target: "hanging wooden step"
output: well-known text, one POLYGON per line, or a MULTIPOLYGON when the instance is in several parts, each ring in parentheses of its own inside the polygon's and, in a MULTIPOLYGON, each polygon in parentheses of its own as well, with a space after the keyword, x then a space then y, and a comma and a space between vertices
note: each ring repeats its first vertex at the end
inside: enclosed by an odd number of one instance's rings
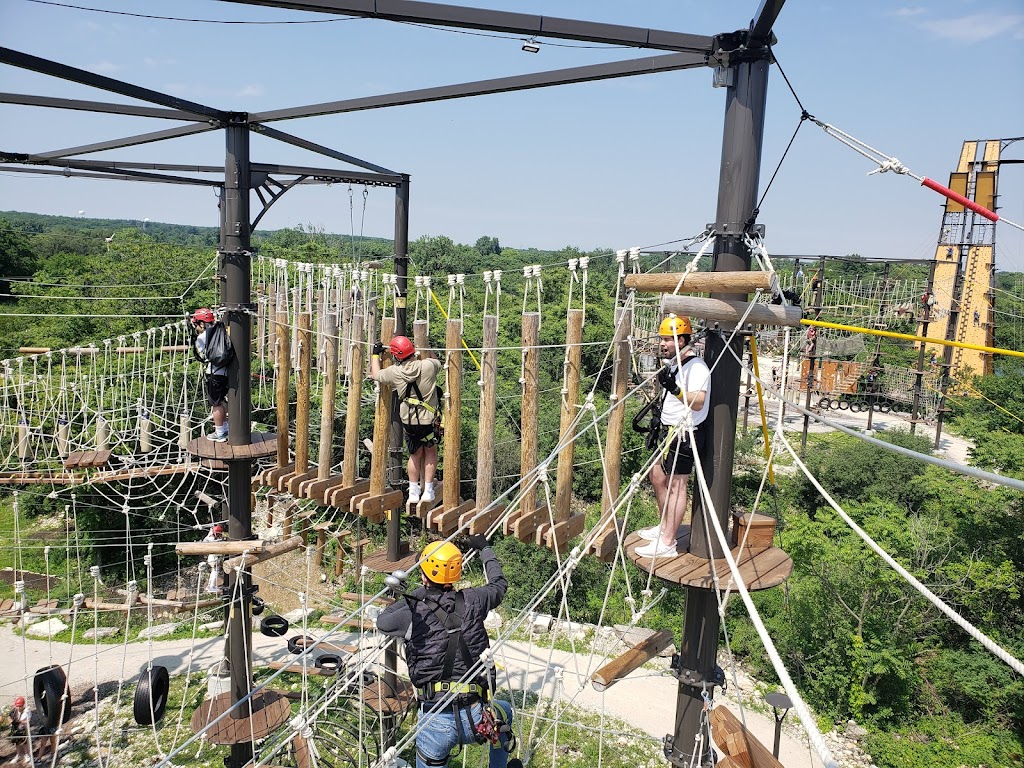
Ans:
POLYGON ((187 449, 189 453, 200 458, 213 459, 223 461, 248 460, 276 455, 277 449, 277 435, 273 433, 251 433, 251 443, 246 445, 231 445, 228 441, 221 442, 211 440, 205 436, 193 439, 188 445, 187 449))
POLYGON ((101 450, 79 451, 71 452, 63 461, 63 466, 68 469, 98 467, 106 466, 109 461, 111 452, 108 448, 101 450))
POLYGON ((290 714, 290 703, 285 693, 267 689, 255 692, 245 705, 239 708, 238 717, 228 715, 207 728, 209 724, 229 711, 232 707, 233 692, 225 692, 205 701, 195 710, 191 719, 191 729, 197 734, 205 730, 204 737, 209 744, 226 745, 247 743, 264 738, 288 721, 290 714))
POLYGON ((732 764, 746 768, 784 768, 782 763, 774 757, 771 751, 757 740, 744 726, 742 722, 728 709, 720 704, 712 709, 709 716, 714 742, 722 752, 722 761, 717 764, 722 767, 724 760, 731 760, 732 764))

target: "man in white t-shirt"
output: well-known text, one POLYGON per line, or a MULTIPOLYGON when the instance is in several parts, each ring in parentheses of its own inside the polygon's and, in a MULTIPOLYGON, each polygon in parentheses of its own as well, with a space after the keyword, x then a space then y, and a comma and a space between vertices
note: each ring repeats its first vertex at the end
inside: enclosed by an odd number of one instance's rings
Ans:
POLYGON ((640 536, 648 542, 636 549, 636 554, 643 557, 661 558, 675 556, 677 532, 686 512, 688 479, 694 465, 694 454, 702 450, 705 442, 705 424, 710 408, 710 371, 707 365, 691 346, 692 328, 689 319, 671 315, 662 321, 659 330, 661 356, 665 363, 657 376, 664 390, 661 412, 661 424, 669 429, 668 444, 661 448, 661 458, 651 469, 649 476, 655 491, 661 518, 659 525, 639 531, 640 536), (689 425, 694 427, 694 439, 690 440, 689 425))
MULTIPOLYGON (((214 593, 218 592, 218 587, 221 574, 221 564, 222 556, 214 554, 208 554, 208 563, 210 567, 210 574, 205 592, 214 593)), ((212 527, 203 541, 206 542, 218 542, 224 540, 224 531, 223 526, 217 524, 212 527)))

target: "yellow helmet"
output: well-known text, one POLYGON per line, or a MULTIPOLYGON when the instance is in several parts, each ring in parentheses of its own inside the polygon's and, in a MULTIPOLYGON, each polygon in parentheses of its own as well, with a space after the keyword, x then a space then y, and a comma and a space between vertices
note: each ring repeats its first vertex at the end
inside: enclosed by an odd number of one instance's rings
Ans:
POLYGON ((658 332, 659 336, 671 336, 676 337, 682 335, 692 335, 692 326, 688 317, 680 317, 671 315, 662 320, 658 332))
POLYGON ((457 546, 449 542, 442 542, 429 545, 424 549, 422 567, 423 573, 431 582, 448 585, 455 583, 461 579, 463 557, 461 552, 457 546))

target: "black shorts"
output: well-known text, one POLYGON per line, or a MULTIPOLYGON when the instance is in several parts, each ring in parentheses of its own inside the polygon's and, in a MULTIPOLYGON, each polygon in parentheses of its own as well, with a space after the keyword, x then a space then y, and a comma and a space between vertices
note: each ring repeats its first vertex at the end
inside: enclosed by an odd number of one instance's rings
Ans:
POLYGON ((225 375, 207 374, 206 379, 206 387, 209 405, 216 406, 225 402, 228 394, 228 377, 225 375))
POLYGON ((666 475, 687 476, 692 472, 694 464, 694 450, 698 451, 702 450, 705 444, 705 430, 698 428, 694 430, 695 445, 691 444, 688 432, 682 431, 668 444, 667 453, 663 454, 661 465, 666 475))
POLYGON ((415 453, 419 449, 438 445, 438 437, 433 424, 424 425, 408 424, 403 424, 406 441, 406 447, 410 455, 415 453))

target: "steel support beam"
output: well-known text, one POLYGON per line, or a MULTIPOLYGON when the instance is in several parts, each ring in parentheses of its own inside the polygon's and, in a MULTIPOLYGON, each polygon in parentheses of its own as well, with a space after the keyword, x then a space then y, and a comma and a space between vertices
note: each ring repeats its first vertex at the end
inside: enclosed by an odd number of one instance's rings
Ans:
POLYGON ((376 165, 347 154, 329 148, 268 126, 260 124, 251 124, 250 129, 257 133, 279 141, 339 160, 376 173, 394 175, 395 172, 381 166, 376 165))
POLYGON ((263 123, 282 120, 359 111, 539 88, 702 67, 707 66, 707 55, 703 53, 677 53, 521 75, 358 98, 257 113, 250 115, 253 121, 263 123))
MULTIPOLYGON (((727 94, 717 210, 715 228, 719 233, 714 246, 713 271, 725 272, 750 270, 750 250, 743 244, 743 233, 751 222, 757 199, 767 92, 769 61, 765 58, 732 63, 734 78, 727 94)), ((676 766, 690 765, 692 747, 703 725, 705 707, 702 685, 693 680, 715 681, 720 621, 716 597, 712 590, 688 588, 680 660, 681 670, 688 670, 687 681, 680 677, 675 727, 669 761, 676 766)), ((725 348, 726 337, 718 330, 709 331, 705 354, 710 365, 717 361, 712 380, 711 403, 712 435, 700 457, 708 479, 714 511, 723 530, 728 530, 742 353, 742 336, 732 340, 732 353, 725 348)), ((699 492, 694 490, 690 553, 707 558, 722 558, 722 548, 713 531, 708 531, 699 492)), ((713 298, 746 302, 746 294, 712 294, 713 298)), ((712 765, 710 750, 700 758, 700 765, 712 765)))
POLYGON ((0 62, 39 73, 97 88, 173 109, 189 112, 223 123, 229 119, 230 113, 90 72, 4 47, 0 47, 0 62))
POLYGON ((676 51, 709 51, 712 43, 709 36, 664 30, 460 6, 412 0, 221 0, 246 5, 255 5, 329 14, 372 18, 391 21, 493 31, 517 35, 575 40, 612 45, 676 51))
POLYGON ((203 115, 185 111, 102 102, 10 93, 0 93, 0 102, 19 105, 126 115, 186 121, 192 122, 205 119, 203 115))
POLYGON ((214 130, 221 126, 204 123, 193 123, 185 126, 113 140, 29 155, 29 159, 34 161, 41 160, 50 160, 86 154, 155 142, 197 134, 214 130))
MULTIPOLYGON (((221 203, 222 221, 220 262, 224 283, 223 297, 229 330, 235 352, 235 360, 229 368, 228 412, 229 416, 229 445, 238 446, 251 444, 251 318, 250 187, 250 134, 247 123, 243 120, 225 127, 226 152, 224 190, 221 203)), ((229 573, 229 594, 235 598, 229 611, 227 632, 232 704, 236 705, 248 695, 252 687, 251 656, 246 649, 251 649, 251 577, 243 571, 229 573)), ((230 461, 228 465, 228 493, 229 539, 235 541, 245 540, 252 536, 250 497, 252 459, 230 461)), ((252 742, 232 744, 229 757, 225 762, 227 768, 241 768, 253 758, 252 742)), ((231 715, 236 718, 248 716, 244 706, 236 706, 231 715)))

